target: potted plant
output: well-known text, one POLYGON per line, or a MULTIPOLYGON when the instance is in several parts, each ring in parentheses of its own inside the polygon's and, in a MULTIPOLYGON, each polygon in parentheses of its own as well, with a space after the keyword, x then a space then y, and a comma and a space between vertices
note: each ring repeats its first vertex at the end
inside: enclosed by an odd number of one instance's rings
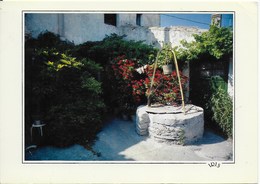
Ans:
POLYGON ((172 64, 167 64, 162 66, 163 69, 163 73, 166 75, 168 75, 172 73, 172 64))
POLYGON ((159 66, 161 66, 163 70, 163 73, 166 75, 168 75, 172 73, 172 70, 173 66, 171 62, 172 62, 173 55, 171 50, 171 46, 169 44, 165 44, 162 49, 160 55, 158 57, 158 62, 159 66))

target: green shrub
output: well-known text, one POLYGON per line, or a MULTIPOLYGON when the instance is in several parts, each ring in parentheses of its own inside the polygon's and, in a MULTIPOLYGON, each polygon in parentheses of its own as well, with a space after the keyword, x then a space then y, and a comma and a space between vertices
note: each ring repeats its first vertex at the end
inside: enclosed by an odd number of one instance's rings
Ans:
POLYGON ((102 86, 105 103, 110 114, 114 113, 119 114, 123 112, 135 111, 137 104, 134 103, 131 96, 131 91, 126 90, 121 93, 118 89, 123 89, 123 84, 115 80, 114 72, 111 67, 111 64, 115 64, 115 58, 122 56, 130 60, 134 61, 135 67, 139 67, 153 62, 157 52, 157 49, 153 48, 153 47, 143 43, 142 41, 125 40, 125 36, 119 36, 115 34, 111 34, 110 36, 106 36, 102 41, 90 42, 90 41, 79 45, 75 47, 73 54, 75 57, 80 58, 86 57, 91 59, 100 64, 104 69, 104 73, 100 73, 100 78, 102 82, 102 86))
POLYGON ((102 92, 101 83, 96 80, 91 73, 90 68, 92 69, 96 66, 89 67, 85 66, 84 63, 91 63, 86 61, 79 61, 75 60, 67 66, 67 64, 71 61, 71 57, 66 56, 67 60, 63 61, 64 57, 62 57, 62 63, 66 63, 65 65, 61 64, 57 64, 57 68, 53 69, 56 81, 56 88, 57 92, 53 100, 54 103, 50 108, 46 116, 48 123, 49 137, 54 137, 52 143, 59 146, 66 146, 75 143, 85 143, 94 140, 96 133, 100 130, 102 123, 102 116, 104 105, 103 101, 100 96, 102 92))
POLYGON ((94 140, 97 133, 102 126, 102 122, 105 106, 101 95, 103 91, 101 86, 101 82, 96 79, 97 74, 102 70, 102 66, 87 58, 81 58, 79 59, 72 55, 74 46, 70 43, 60 40, 58 35, 48 32, 40 35, 37 39, 30 38, 26 42, 26 51, 25 92, 27 127, 28 127, 36 115, 40 115, 40 118, 47 124, 45 127, 45 137, 48 144, 59 146, 66 146, 77 143, 84 144, 94 140))
POLYGON ((76 143, 80 144, 85 145, 92 142, 96 137, 97 132, 99 132, 102 127, 102 117, 100 116, 103 106, 103 102, 97 102, 93 100, 89 102, 89 99, 85 100, 81 98, 82 99, 77 99, 73 102, 65 102, 61 104, 55 106, 51 106, 51 107, 46 118, 47 123, 48 121, 46 135, 48 138, 47 142, 50 144, 63 147, 64 146, 68 146, 76 143))
POLYGON ((233 125, 233 106, 231 97, 228 94, 225 90, 220 87, 216 89, 216 90, 211 97, 210 101, 210 105, 212 113, 212 120, 214 120, 218 126, 219 126, 226 136, 231 137, 232 137, 233 125))
POLYGON ((185 61, 200 61, 204 59, 207 60, 213 61, 229 59, 230 56, 232 56, 233 48, 233 34, 231 29, 229 28, 223 27, 211 26, 209 30, 199 35, 195 33, 194 38, 195 40, 191 42, 187 42, 186 40, 182 40, 181 42, 182 46, 177 48, 176 48, 178 60, 185 61))
POLYGON ((157 51, 155 48, 149 45, 143 43, 143 41, 139 41, 127 40, 123 39, 127 36, 120 36, 116 34, 111 34, 110 36, 106 36, 102 41, 91 42, 87 42, 79 45, 75 47, 75 52, 76 56, 81 57, 87 57, 99 63, 103 66, 107 64, 113 59, 119 56, 125 55, 124 56, 129 59, 135 60, 137 61, 139 65, 151 64, 155 58, 157 51))

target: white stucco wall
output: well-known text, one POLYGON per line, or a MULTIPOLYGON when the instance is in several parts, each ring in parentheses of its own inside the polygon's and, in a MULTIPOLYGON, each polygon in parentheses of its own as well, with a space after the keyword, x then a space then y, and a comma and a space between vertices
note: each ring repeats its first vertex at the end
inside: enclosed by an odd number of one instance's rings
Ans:
MULTIPOLYGON (((117 14, 117 26, 110 25, 104 24, 104 14, 98 13, 91 13, 93 14, 85 13, 68 13, 64 14, 50 13, 30 13, 26 14, 25 23, 25 33, 31 33, 32 37, 37 37, 40 33, 44 31, 48 31, 53 32, 69 40, 74 42, 75 44, 79 44, 88 41, 98 41, 103 39, 107 35, 114 33, 119 34, 120 30, 120 27, 130 25, 136 26, 136 14, 132 14, 126 13, 117 14)), ((141 23, 142 26, 160 26, 160 18, 159 14, 142 14, 141 23)))
POLYGON ((159 27, 160 25, 160 15, 158 14, 142 14, 141 19, 141 26, 149 27, 154 26, 159 27))
POLYGON ((231 58, 229 62, 229 66, 228 77, 228 93, 232 98, 234 95, 234 84, 233 80, 234 82, 233 75, 233 59, 231 58))
POLYGON ((171 43, 172 47, 180 45, 180 40, 184 39, 188 41, 188 42, 193 40, 193 34, 199 34, 207 30, 204 30, 192 27, 160 27, 160 14, 141 14, 141 26, 136 26, 136 18, 137 14, 133 13, 132 14, 124 13, 117 14, 117 26, 109 25, 104 23, 104 14, 98 13, 70 13, 62 14, 52 13, 54 14, 46 13, 30 13, 26 14, 25 23, 25 29, 26 33, 30 33, 33 37, 37 37, 41 32, 46 31, 54 32, 64 38, 77 44, 83 43, 87 41, 100 41, 107 35, 114 33, 121 35, 127 35, 126 39, 139 41, 139 39, 150 45, 160 48, 165 43, 171 43))
POLYGON ((25 24, 25 29, 26 33, 31 33, 32 37, 37 37, 41 32, 45 31, 49 31, 58 34, 62 37, 74 42, 75 44, 79 44, 88 41, 98 41, 103 39, 107 35, 114 33, 121 35, 127 35, 126 39, 133 40, 142 40, 146 43, 154 46, 159 47, 164 43, 171 42, 174 46, 179 44, 180 39, 185 39, 190 42, 193 38, 191 34, 204 32, 201 30, 196 28, 184 27, 173 27, 167 28, 163 27, 159 27, 160 23, 160 14, 141 14, 141 26, 136 26, 136 14, 126 14, 122 13, 117 15, 117 26, 110 25, 104 24, 104 14, 96 13, 91 14, 81 13, 52 14, 48 13, 31 13, 26 15, 25 24))
POLYGON ((180 45, 180 41, 184 39, 188 41, 189 42, 194 40, 193 34, 200 34, 207 30, 190 27, 178 27, 180 26, 172 27, 151 27, 145 28, 147 27, 133 26, 121 26, 123 27, 119 27, 119 34, 122 35, 127 35, 126 39, 131 40, 141 40, 145 42, 147 44, 152 45, 159 48, 164 44, 162 43, 169 43, 173 46, 172 47, 180 45))
POLYGON ((34 13, 29 13, 31 14, 26 14, 25 19, 25 33, 30 33, 33 37, 37 37, 40 33, 47 30, 51 32, 58 33, 58 15, 56 14, 50 14, 46 13, 42 14, 34 13))
POLYGON ((160 14, 141 14, 141 26, 136 26, 136 18, 137 14, 121 13, 117 15, 117 26, 109 25, 104 23, 104 14, 98 13, 68 13, 64 14, 52 13, 27 13, 25 20, 25 29, 26 33, 30 33, 33 37, 37 37, 41 32, 48 31, 58 34, 62 37, 77 44, 83 43, 87 41, 98 41, 102 40, 105 36, 110 34, 115 33, 119 35, 127 35, 126 39, 131 40, 141 40, 148 44, 152 45, 156 47, 161 47, 165 43, 170 43, 175 46, 180 44, 180 40, 184 39, 188 41, 193 41, 193 34, 199 34, 207 30, 202 30, 197 28, 191 27, 160 27, 160 14))
POLYGON ((133 25, 137 24, 136 23, 136 14, 118 14, 117 19, 118 17, 118 21, 117 22, 118 26, 133 25))
POLYGON ((117 27, 110 25, 104 24, 104 15, 102 14, 88 15, 90 14, 65 14, 64 17, 64 37, 69 40, 74 42, 75 44, 79 44, 88 41, 97 41, 102 40, 105 36, 106 34, 117 33, 118 33, 117 27))

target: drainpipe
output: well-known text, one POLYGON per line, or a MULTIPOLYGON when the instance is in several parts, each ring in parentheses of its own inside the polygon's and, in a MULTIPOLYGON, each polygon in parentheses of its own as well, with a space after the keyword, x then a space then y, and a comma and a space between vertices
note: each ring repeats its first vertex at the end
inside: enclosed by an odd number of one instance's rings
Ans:
POLYGON ((164 30, 164 43, 166 44, 170 43, 170 31, 169 33, 170 29, 171 28, 165 27, 164 30))
POLYGON ((58 33, 61 39, 61 40, 65 40, 65 36, 64 33, 65 35, 64 28, 64 14, 58 14, 58 33))

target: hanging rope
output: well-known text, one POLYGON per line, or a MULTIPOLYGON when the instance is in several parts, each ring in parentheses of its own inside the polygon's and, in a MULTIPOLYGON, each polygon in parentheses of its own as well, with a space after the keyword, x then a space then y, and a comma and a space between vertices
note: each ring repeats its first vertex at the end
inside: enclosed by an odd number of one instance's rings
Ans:
MULTIPOLYGON (((181 94, 182 102, 182 107, 184 114, 185 112, 185 107, 183 91, 179 72, 178 64, 175 52, 171 49, 172 54, 173 52, 174 60, 174 64, 175 66, 178 79, 179 86, 181 94)), ((158 59, 160 52, 161 54, 162 49, 158 51, 154 65, 154 67, 151 83, 150 89, 148 93, 148 107, 152 106, 151 105, 151 98, 152 90, 154 83, 154 79, 158 63, 158 59)))

